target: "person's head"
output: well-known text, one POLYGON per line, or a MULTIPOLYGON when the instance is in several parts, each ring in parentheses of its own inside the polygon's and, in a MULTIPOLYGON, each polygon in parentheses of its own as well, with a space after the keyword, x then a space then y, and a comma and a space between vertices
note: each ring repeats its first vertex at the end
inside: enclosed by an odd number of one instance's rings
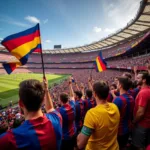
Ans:
POLYGON ((110 87, 110 90, 114 90, 118 88, 117 87, 115 83, 112 83, 110 87))
POLYGON ((20 83, 19 88, 19 97, 20 99, 19 104, 20 106, 23 111, 31 112, 35 112, 39 110, 41 106, 44 99, 45 92, 42 83, 40 83, 40 81, 33 79, 29 79, 31 80, 26 80, 20 83))
POLYGON ((82 93, 80 91, 76 91, 74 92, 75 94, 75 100, 80 100, 82 97, 82 93))
POLYGON ((66 104, 68 102, 69 98, 67 93, 61 93, 60 96, 60 102, 59 102, 62 106, 62 104, 66 104))
POLYGON ((131 81, 132 77, 131 73, 127 72, 124 72, 122 76, 125 77, 129 78, 131 81))
POLYGON ((108 96, 109 92, 109 87, 106 82, 102 81, 101 81, 94 83, 93 88, 93 95, 95 99, 102 100, 106 100, 108 96))
POLYGON ((137 80, 136 78, 137 82, 137 84, 141 86, 144 85, 150 85, 150 74, 149 76, 148 72, 139 72, 137 76, 137 80))
POLYGON ((130 88, 132 84, 132 82, 129 78, 125 77, 119 77, 118 80, 117 88, 120 92, 120 90, 128 91, 130 88))
POLYGON ((90 99, 92 98, 92 90, 88 90, 90 89, 86 90, 86 97, 90 99))
POLYGON ((136 80, 132 82, 132 88, 131 86, 132 89, 137 88, 137 81, 136 80))
POLYGON ((115 77, 114 79, 114 83, 117 84, 118 82, 118 77, 115 77))

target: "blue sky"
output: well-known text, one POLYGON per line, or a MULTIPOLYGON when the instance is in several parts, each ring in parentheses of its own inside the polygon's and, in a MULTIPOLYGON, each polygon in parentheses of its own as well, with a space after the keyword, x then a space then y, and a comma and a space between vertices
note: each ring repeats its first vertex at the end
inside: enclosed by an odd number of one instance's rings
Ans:
POLYGON ((0 9, 0 39, 2 39, 8 35, 22 31, 33 26, 37 23, 40 22, 42 41, 43 49, 53 49, 54 44, 62 44, 63 48, 79 46, 87 44, 98 40, 114 32, 119 29, 124 27, 136 14, 140 4, 140 0, 1 0, 0 9))

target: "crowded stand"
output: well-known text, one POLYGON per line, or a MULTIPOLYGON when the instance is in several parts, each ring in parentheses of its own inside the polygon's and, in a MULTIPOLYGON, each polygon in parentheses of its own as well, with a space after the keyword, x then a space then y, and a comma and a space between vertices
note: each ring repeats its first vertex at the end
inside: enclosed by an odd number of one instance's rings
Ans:
MULTIPOLYGON (((136 147, 143 147, 148 146, 149 126, 149 107, 150 87, 149 89, 150 81, 150 77, 148 73, 150 68, 150 65, 148 68, 148 72, 137 72, 136 67, 134 69, 136 85, 133 88, 134 75, 127 72, 123 73, 118 71, 113 72, 113 79, 110 69, 97 76, 95 73, 90 78, 89 70, 83 71, 83 75, 78 72, 74 72, 74 76, 69 77, 69 79, 64 81, 59 85, 55 85, 54 87, 48 87, 47 81, 44 79, 44 89, 40 82, 32 79, 24 81, 20 84, 19 95, 21 99, 19 103, 21 110, 21 112, 18 107, 12 107, 12 104, 5 110, 1 112, 0 116, 1 122, 0 131, 1 133, 0 144, 3 150, 9 148, 9 142, 14 149, 16 146, 13 141, 11 144, 13 135, 16 136, 23 136, 24 133, 20 132, 20 130, 27 130, 27 117, 38 132, 37 120, 42 119, 37 117, 46 111, 46 115, 51 123, 55 127, 57 124, 57 128, 46 130, 47 123, 45 116, 43 118, 46 122, 40 125, 44 132, 49 133, 50 130, 51 133, 57 132, 57 138, 52 140, 53 136, 48 138, 52 139, 48 142, 48 148, 57 149, 56 146, 60 146, 61 148, 70 150, 76 148, 80 149, 84 148, 95 149, 117 149, 123 149, 131 144, 136 147), (35 97, 38 101, 38 104, 30 103, 30 99, 35 97), (38 119, 30 120, 31 116, 38 119), (61 136, 63 137, 61 146, 60 144, 61 136), (52 141, 58 143, 57 145, 51 143, 52 141), (105 135, 100 138, 101 132, 105 135), (39 93, 33 92, 40 89, 39 93), (29 87, 33 90, 25 90, 29 87), (110 101, 109 94, 113 98, 110 101), (7 134, 1 134, 7 130, 7 134), (145 134, 140 133, 145 130, 145 134), (104 74, 109 74, 109 78, 107 75, 104 74), (13 131, 9 130, 13 128, 13 131), (131 134, 131 129, 132 131, 132 137, 131 134), (29 91, 31 95, 28 94, 29 91), (17 128, 20 124, 21 126, 17 128), (133 95, 134 92, 135 98, 133 95)), ((18 143, 20 147, 24 144, 31 145, 27 143, 27 139, 21 143, 18 143)), ((41 142, 48 137, 43 135, 41 142)), ((41 136, 39 131, 36 136, 41 136)), ((37 148, 35 144, 34 146, 35 150, 37 148)), ((28 132, 26 136, 30 136, 28 132)))

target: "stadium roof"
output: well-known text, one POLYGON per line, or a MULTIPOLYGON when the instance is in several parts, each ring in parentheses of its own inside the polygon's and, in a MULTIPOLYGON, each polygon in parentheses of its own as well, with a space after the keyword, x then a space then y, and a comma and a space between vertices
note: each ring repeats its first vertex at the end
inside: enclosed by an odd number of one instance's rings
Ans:
MULTIPOLYGON (((105 49, 109 47, 113 47, 114 46, 125 42, 129 40, 131 40, 138 37, 142 35, 150 30, 150 0, 142 0, 141 3, 140 7, 135 18, 130 21, 127 25, 127 26, 122 29, 121 29, 115 33, 112 34, 107 37, 100 40, 87 45, 77 47, 60 49, 46 50, 43 51, 43 53, 57 54, 64 53, 69 53, 82 52, 93 51, 101 49, 105 49)), ((1 51, 1 47, 0 49, 1 51)))

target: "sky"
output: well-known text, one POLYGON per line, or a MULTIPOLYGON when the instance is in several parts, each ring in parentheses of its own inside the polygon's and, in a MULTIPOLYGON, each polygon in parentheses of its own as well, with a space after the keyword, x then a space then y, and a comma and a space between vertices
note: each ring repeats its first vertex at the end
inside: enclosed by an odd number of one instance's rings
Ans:
POLYGON ((140 0, 1 0, 0 7, 0 41, 7 36, 27 29, 34 26, 35 24, 40 23, 41 36, 43 49, 53 49, 54 45, 58 45, 61 44, 63 48, 73 47, 86 45, 105 37, 126 26, 129 21, 133 19, 136 15, 140 5, 140 0))

